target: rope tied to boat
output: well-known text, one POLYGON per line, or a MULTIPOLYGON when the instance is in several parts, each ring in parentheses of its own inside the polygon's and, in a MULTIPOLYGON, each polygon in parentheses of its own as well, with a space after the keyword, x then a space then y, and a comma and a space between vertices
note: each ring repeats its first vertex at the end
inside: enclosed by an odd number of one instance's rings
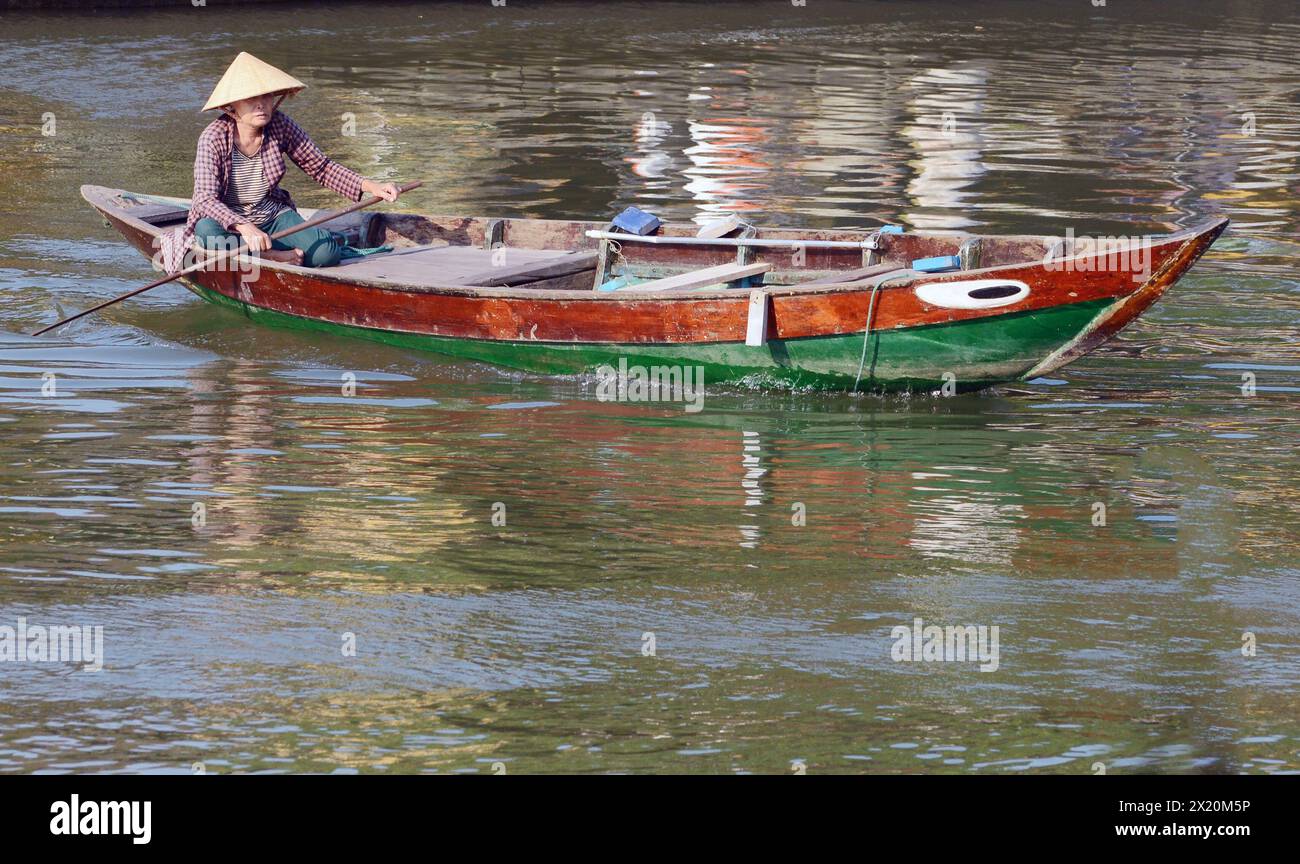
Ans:
POLYGON ((865 249, 874 252, 879 251, 881 247, 880 242, 881 233, 879 229, 870 234, 868 238, 862 244, 865 249))
MULTIPOLYGON (((920 274, 916 271, 908 269, 884 274, 873 281, 871 293, 869 298, 862 350, 854 384, 851 392, 856 393, 862 376, 874 315, 876 297, 879 290, 886 282, 901 278, 910 278, 920 274)), ((874 364, 871 378, 874 379, 874 364)))

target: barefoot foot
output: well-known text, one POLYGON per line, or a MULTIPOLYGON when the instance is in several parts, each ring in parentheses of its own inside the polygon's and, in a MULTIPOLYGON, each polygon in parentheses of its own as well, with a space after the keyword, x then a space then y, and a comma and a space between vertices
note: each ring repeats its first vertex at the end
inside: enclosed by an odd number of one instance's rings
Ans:
POLYGON ((303 254, 302 250, 296 249, 290 250, 268 250, 263 253, 263 257, 267 260, 283 263, 288 263, 301 265, 303 258, 303 254))

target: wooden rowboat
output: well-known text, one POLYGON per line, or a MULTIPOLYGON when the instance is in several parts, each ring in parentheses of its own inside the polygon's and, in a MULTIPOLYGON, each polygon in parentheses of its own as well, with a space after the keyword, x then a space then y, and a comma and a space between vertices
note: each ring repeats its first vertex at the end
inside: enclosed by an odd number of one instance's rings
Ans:
MULTIPOLYGON (((196 272, 182 281, 199 296, 269 324, 338 332, 544 374, 588 374, 602 367, 701 367, 706 382, 887 391, 979 388, 1045 375, 1090 352, 1135 319, 1181 277, 1227 227, 1226 218, 1157 237, 1093 238, 750 228, 720 239, 698 238, 696 224, 664 224, 649 239, 608 233, 604 223, 362 212, 329 224, 356 245, 391 244, 394 250, 319 269, 268 262, 241 261, 241 267, 196 272)), ((84 185, 82 196, 139 251, 152 258, 161 232, 184 223, 189 201, 84 185)))

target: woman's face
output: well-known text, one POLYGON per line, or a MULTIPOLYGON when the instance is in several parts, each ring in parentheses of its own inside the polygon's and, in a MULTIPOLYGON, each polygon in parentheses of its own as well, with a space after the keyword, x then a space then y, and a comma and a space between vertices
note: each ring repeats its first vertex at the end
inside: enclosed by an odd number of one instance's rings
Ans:
POLYGON ((267 94, 247 99, 240 100, 231 104, 228 109, 234 118, 241 124, 260 129, 270 122, 279 98, 279 94, 267 94))

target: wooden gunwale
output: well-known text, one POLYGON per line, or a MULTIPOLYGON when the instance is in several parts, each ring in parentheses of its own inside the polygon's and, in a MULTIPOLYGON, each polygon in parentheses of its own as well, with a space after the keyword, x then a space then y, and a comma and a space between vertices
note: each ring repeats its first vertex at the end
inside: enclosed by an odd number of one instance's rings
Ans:
MULTIPOLYGON (((242 286, 231 272, 195 273, 203 287, 269 310, 340 324, 451 338, 580 343, 679 343, 744 342, 749 292, 730 289, 673 294, 523 288, 423 285, 347 276, 347 267, 318 270, 273 262, 259 262, 262 277, 242 286)), ((1038 260, 898 280, 881 290, 873 331, 937 325, 1133 295, 1145 284, 1132 281, 1130 273, 1080 269, 1076 266, 1098 256, 1080 254, 1053 262, 1061 272, 1050 271, 1038 260), (930 307, 908 289, 919 283, 937 283, 990 277, 1023 280, 1032 287, 1028 300, 1010 307, 964 310, 930 307)), ((768 338, 794 339, 862 332, 872 280, 830 285, 766 285, 773 302, 768 338)), ((1192 240, 1217 237, 1226 219, 1154 238, 1148 262, 1153 274, 1171 275, 1170 284, 1195 260, 1195 254, 1168 274, 1160 269, 1179 259, 1192 240)), ((111 205, 111 198, 122 190, 83 186, 83 196, 145 254, 161 229, 111 205)), ((515 222, 522 237, 569 238, 576 249, 594 248, 594 241, 578 239, 593 223, 553 220, 506 220, 507 239, 515 222)), ((864 239, 872 232, 769 229, 758 236, 795 238, 864 239)), ((490 220, 466 217, 409 217, 458 223, 471 240, 490 220)), ((942 249, 964 238, 956 235, 910 235, 923 249, 928 242, 942 249)), ((1033 235, 995 238, 1003 243, 1045 246, 1033 235)), ((667 236, 688 236, 695 226, 667 225, 667 236)), ((730 261, 734 249, 711 258, 730 261)), ((661 255, 673 245, 649 246, 661 255)), ((854 252, 838 258, 851 264, 854 252)), ((695 264, 713 259, 697 254, 695 264)))

